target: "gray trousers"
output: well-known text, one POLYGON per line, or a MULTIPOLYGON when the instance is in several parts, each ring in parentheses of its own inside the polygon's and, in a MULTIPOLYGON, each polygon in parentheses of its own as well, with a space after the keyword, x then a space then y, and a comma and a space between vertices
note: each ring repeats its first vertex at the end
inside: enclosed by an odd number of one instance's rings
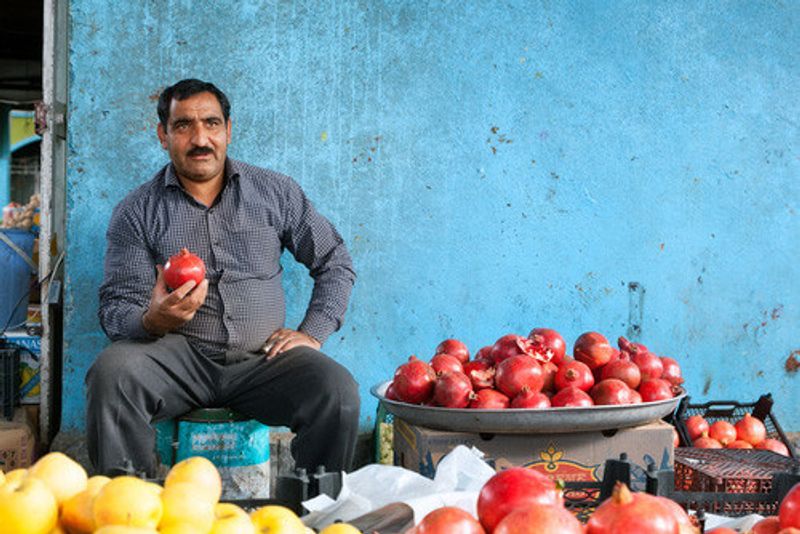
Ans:
POLYGON ((322 353, 307 347, 297 347, 268 360, 264 356, 243 352, 229 352, 217 359, 210 358, 193 349, 182 335, 170 334, 153 341, 116 341, 99 355, 86 375, 87 397, 86 424, 89 456, 97 474, 119 475, 129 459, 136 471, 146 471, 151 477, 156 473, 155 432, 150 423, 173 418, 200 407, 227 407, 267 425, 289 427, 296 435, 290 448, 297 465, 310 471, 323 464, 328 471, 350 470, 358 432, 360 400, 357 384, 347 369, 322 353))

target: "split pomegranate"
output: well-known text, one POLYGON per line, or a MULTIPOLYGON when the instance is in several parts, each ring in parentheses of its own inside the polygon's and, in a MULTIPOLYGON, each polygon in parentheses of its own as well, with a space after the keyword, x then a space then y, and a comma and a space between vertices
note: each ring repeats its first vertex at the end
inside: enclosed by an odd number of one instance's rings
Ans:
POLYGON ((563 497, 555 482, 545 475, 535 470, 521 467, 513 467, 495 474, 484 484, 479 493, 477 504, 478 520, 488 532, 493 532, 497 525, 512 511, 523 506, 539 504, 539 505, 563 507, 563 497))
POLYGON ((770 438, 768 438, 753 446, 755 449, 766 450, 770 450, 779 454, 789 457, 790 455, 789 451, 785 444, 779 440, 770 438))
POLYGON ((737 435, 736 428, 729 422, 722 420, 718 420, 710 425, 708 436, 717 440, 724 446, 733 441, 736 440, 737 435))
POLYGON ((496 368, 495 380, 496 388, 506 395, 510 398, 516 396, 525 387, 532 391, 537 392, 541 391, 544 380, 542 369, 538 362, 533 358, 526 355, 520 354, 506 359, 500 362, 496 368))
POLYGON ((198 285, 202 282, 206 274, 206 269, 203 260, 191 252, 186 248, 182 248, 178 253, 170 257, 164 266, 163 271, 163 278, 167 286, 173 290, 192 280, 198 285))
POLYGON ((596 369, 606 364, 611 360, 614 350, 611 346, 608 341, 602 334, 595 332, 587 332, 580 335, 576 341, 573 350, 573 355, 576 360, 584 363, 592 370, 596 369))
POLYGON ((472 394, 468 408, 475 409, 505 409, 509 407, 510 401, 508 397, 499 391, 492 389, 482 389, 472 394))
POLYGON ((490 355, 491 361, 496 365, 506 359, 519 354, 526 354, 530 356, 534 356, 532 342, 524 337, 514 334, 507 334, 498 339, 492 347, 490 355))
POLYGON ((641 396, 643 402, 651 402, 673 398, 672 386, 668 381, 657 378, 655 379, 647 379, 643 381, 638 390, 641 396))
POLYGON ((566 344, 562 335, 553 329, 543 328, 535 328, 530 331, 528 338, 533 342, 533 349, 536 354, 538 359, 544 362, 549 361, 557 365, 562 362, 566 352, 566 344))
POLYGON ((453 506, 439 507, 427 514, 417 526, 410 530, 410 534, 485 534, 485 531, 481 525, 474 517, 464 510, 453 506))
POLYGON ((430 400, 433 396, 436 379, 436 374, 432 367, 414 356, 410 356, 408 362, 398 367, 395 373, 393 383, 395 393, 399 401, 415 404, 421 404, 430 400))
POLYGON ((469 378, 461 372, 455 371, 444 372, 437 380, 434 389, 434 403, 438 406, 450 408, 464 408, 469 404, 473 389, 469 378))
POLYGON ((700 437, 705 432, 709 432, 709 424, 701 415, 694 415, 687 418, 685 423, 690 439, 694 440, 700 437))
POLYGON ((517 508, 503 518, 495 528, 492 534, 583 534, 584 530, 580 522, 567 510, 561 506, 533 504, 517 508))
POLYGON ((551 402, 549 397, 543 393, 530 390, 524 387, 521 392, 512 399, 509 407, 514 408, 539 409, 551 407, 551 402))
POLYGON ((753 446, 749 442, 742 440, 737 439, 728 443, 724 448, 733 449, 753 449, 753 446))
POLYGON ((448 354, 457 358, 462 363, 469 361, 469 351, 466 345, 459 340, 451 338, 443 341, 436 347, 435 354, 448 354))
POLYGON ((578 361, 571 361, 561 365, 556 373, 554 381, 556 390, 561 390, 567 387, 576 387, 584 391, 589 391, 595 382, 590 367, 583 363, 578 361))
POLYGON ((778 516, 769 516, 756 523, 748 534, 777 534, 780 530, 780 521, 778 516))
POLYGON ((586 407, 594 405, 592 398, 584 391, 574 386, 570 386, 560 390, 550 399, 552 407, 586 407))
POLYGON ((724 446, 717 440, 713 438, 709 437, 708 432, 703 432, 703 434, 699 437, 693 441, 693 446, 697 448, 714 449, 720 449, 724 446))
POLYGON ((613 378, 609 378, 599 382, 593 386, 589 393, 595 405, 626 405, 631 403, 630 389, 623 381, 613 378))
POLYGON ((603 502, 590 517, 586 527, 586 534, 607 534, 645 532, 649 534, 678 534, 679 526, 670 507, 662 502, 660 498, 643 493, 631 493, 625 484, 617 482, 611 498, 603 502))
POLYGON ((766 439, 766 428, 763 422, 757 418, 753 417, 750 413, 746 413, 744 417, 735 423, 736 435, 736 439, 745 441, 752 445, 758 444, 766 439))
POLYGON ((638 388, 641 382, 641 374, 638 366, 632 362, 626 352, 625 355, 616 360, 609 363, 602 367, 601 375, 601 379, 606 379, 613 378, 621 380, 626 383, 629 388, 634 389, 638 388))
POLYGON ((800 528, 800 483, 796 483, 789 491, 781 502, 778 515, 781 529, 792 528, 800 528))
POLYGON ((454 356, 446 353, 438 353, 430 360, 430 365, 438 375, 448 371, 461 372, 465 372, 461 361, 454 356))
POLYGON ((674 385, 679 385, 683 383, 682 371, 679 364, 675 359, 667 357, 660 357, 662 364, 662 373, 660 377, 669 381, 674 385))
POLYGON ((477 359, 468 362, 463 365, 464 372, 470 379, 475 390, 490 388, 494 388, 494 381, 495 369, 488 360, 481 359, 477 359))

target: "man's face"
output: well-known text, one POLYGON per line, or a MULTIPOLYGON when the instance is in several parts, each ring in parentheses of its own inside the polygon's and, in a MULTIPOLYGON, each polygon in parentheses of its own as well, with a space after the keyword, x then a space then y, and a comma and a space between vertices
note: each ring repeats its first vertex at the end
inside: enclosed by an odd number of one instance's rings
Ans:
POLYGON ((231 122, 224 119, 221 107, 217 99, 212 93, 202 92, 179 101, 175 99, 171 101, 169 118, 166 130, 159 122, 158 129, 158 136, 163 148, 168 151, 179 177, 195 182, 206 182, 224 174, 227 146, 231 140, 231 122))

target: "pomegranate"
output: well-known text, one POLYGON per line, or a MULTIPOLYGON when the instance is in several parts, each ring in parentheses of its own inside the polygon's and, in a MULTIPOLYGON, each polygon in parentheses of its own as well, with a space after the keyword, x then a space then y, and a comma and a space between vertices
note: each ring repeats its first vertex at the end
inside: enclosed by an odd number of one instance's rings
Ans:
POLYGON ((491 352, 493 345, 488 345, 490 346, 485 346, 480 349, 476 354, 474 360, 486 360, 491 362, 491 352))
POLYGON ((766 428, 764 424, 760 419, 753 417, 750 413, 746 413, 744 417, 735 423, 736 435, 736 439, 745 441, 752 445, 762 442, 766 439, 766 428))
POLYGON ((679 385, 683 383, 682 371, 678 363, 675 359, 667 357, 660 357, 662 364, 662 373, 660 377, 667 380, 674 385, 679 385))
POLYGON ((536 504, 550 506, 563 507, 563 496, 553 480, 536 470, 519 467, 512 467, 494 475, 484 484, 479 493, 477 504, 478 519, 488 532, 492 532, 504 517, 514 510, 523 506, 536 504))
POLYGON ((753 449, 753 446, 749 442, 742 440, 737 439, 728 443, 724 448, 733 449, 753 449))
POLYGON ((582 525, 569 511, 562 507, 553 505, 532 504, 517 508, 503 518, 494 529, 493 534, 583 534, 584 530, 582 525))
POLYGON ((642 380, 653 379, 660 379, 663 373, 663 364, 661 359, 653 353, 639 351, 631 355, 631 360, 639 367, 642 379, 642 380))
POLYGON ((386 399, 391 400, 399 400, 396 395, 394 388, 394 384, 393 382, 388 385, 388 386, 385 392, 385 395, 386 399))
POLYGON ((464 372, 463 366, 460 360, 454 356, 446 353, 438 353, 430 360, 430 365, 438 375, 449 371, 460 372, 464 372))
POLYGON ((393 384, 398 400, 413 404, 421 404, 430 400, 433 395, 436 378, 436 374, 431 366, 412 355, 409 358, 408 362, 400 366, 396 371, 394 377, 393 384))
POLYGON ((519 354, 526 354, 530 356, 534 356, 532 342, 524 337, 514 334, 507 334, 498 339, 492 347, 490 355, 491 361, 496 365, 506 359, 519 354))
POLYGON ((453 506, 439 507, 427 514, 417 526, 413 528, 410 532, 414 534, 485 534, 485 531, 481 525, 474 517, 464 510, 453 506))
POLYGON ((559 391, 550 399, 552 407, 586 407, 594 405, 592 399, 585 391, 573 386, 569 386, 559 391))
POLYGON ((464 373, 470 378, 474 390, 489 388, 494 388, 494 384, 495 369, 488 360, 481 359, 477 359, 468 362, 463 365, 464 373))
POLYGON ((528 337, 533 342, 533 349, 536 354, 538 359, 544 362, 551 362, 558 365, 562 362, 566 352, 566 345, 563 337, 556 330, 545 328, 533 328, 528 337))
POLYGON ((543 382, 542 391, 549 392, 554 391, 555 387, 555 376, 558 370, 558 366, 552 362, 547 362, 541 365, 543 374, 543 382))
POLYGON ((778 515, 779 519, 779 524, 781 529, 792 528, 800 528, 800 483, 796 483, 789 491, 781 502, 778 515))
POLYGON ((766 450, 770 450, 779 454, 789 457, 790 455, 789 451, 785 444, 779 440, 770 438, 767 438, 761 442, 754 445, 754 449, 766 450))
POLYGON ((724 446, 735 440, 737 436, 736 429, 731 423, 723 420, 718 420, 710 425, 708 436, 717 440, 724 446))
POLYGON ((611 498, 603 502, 590 517, 586 527, 586 534, 644 533, 653 534, 679 534, 679 525, 670 507, 662 502, 661 498, 643 493, 632 493, 622 482, 617 482, 611 498))
POLYGON ((589 391, 595 382, 590 368, 584 363, 577 361, 571 361, 561 365, 556 373, 554 381, 556 390, 561 390, 567 387, 576 387, 584 391, 589 391))
POLYGON ((690 439, 694 440, 701 436, 705 432, 709 432, 709 424, 701 415, 694 415, 687 418, 685 423, 690 439))
POLYGON ((695 526, 690 517, 681 505, 674 501, 668 498, 659 496, 658 498, 662 504, 671 510, 673 516, 678 524, 679 530, 679 534, 690 533, 695 534, 699 534, 699 529, 695 526))
POLYGON ((636 390, 631 390, 631 404, 641 404, 642 402, 642 398, 638 391, 636 390))
POLYGON ((651 402, 673 398, 673 393, 672 386, 668 381, 657 378, 655 379, 645 379, 639 387, 638 390, 641 396, 643 402, 651 402))
POLYGON ((780 521, 778 516, 769 516, 756 523, 748 534, 777 534, 780 529, 780 521))
POLYGON ((611 346, 606 338, 601 334, 596 332, 587 332, 580 335, 576 341, 573 350, 573 355, 576 360, 584 363, 592 370, 596 369, 606 364, 611 360, 614 350, 611 346))
POLYGON ((533 358, 526 355, 520 354, 506 359, 497 364, 495 378, 496 388, 506 395, 510 398, 515 396, 525 387, 535 392, 540 392, 544 381, 542 369, 538 362, 533 358))
POLYGON ((520 393, 513 398, 510 404, 510 408, 517 408, 538 409, 547 408, 551 406, 550 398, 546 394, 530 390, 524 387, 520 393))
POLYGON ((443 341, 436 347, 435 354, 448 354, 457 358, 462 363, 469 361, 469 351, 466 345, 459 340, 450 338, 443 341))
POLYGON ((693 441, 693 446, 697 448, 716 449, 720 449, 724 446, 717 440, 713 438, 709 437, 708 432, 703 432, 702 435, 693 441))
POLYGON ((464 408, 469 404, 473 389, 469 378, 461 372, 454 371, 446 372, 439 376, 436 382, 433 396, 435 405, 450 408, 464 408))
POLYGON ((716 528, 708 531, 707 530, 705 534, 739 534, 739 532, 730 528, 726 527, 718 527, 716 528))
POLYGON ((613 378, 609 378, 601 381, 592 387, 589 393, 595 405, 619 405, 631 403, 630 389, 623 381, 613 378))
POLYGON ((509 407, 510 401, 508 397, 499 391, 492 389, 481 389, 472 395, 468 408, 475 409, 505 409, 509 407))
POLYGON ((638 388, 641 382, 641 374, 638 366, 632 362, 626 353, 618 359, 607 364, 601 369, 601 380, 611 378, 619 379, 626 383, 629 388, 634 389, 638 388))
POLYGON ((167 286, 173 290, 192 280, 198 285, 202 282, 205 277, 206 271, 205 265, 202 259, 192 253, 186 248, 182 248, 178 253, 170 257, 164 266, 163 271, 163 278, 167 286))

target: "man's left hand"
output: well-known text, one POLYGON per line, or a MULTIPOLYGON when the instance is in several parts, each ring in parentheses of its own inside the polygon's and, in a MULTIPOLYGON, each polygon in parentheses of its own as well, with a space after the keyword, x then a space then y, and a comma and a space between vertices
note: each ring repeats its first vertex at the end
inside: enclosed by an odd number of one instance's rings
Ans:
POLYGON ((310 335, 297 331, 286 328, 282 328, 275 331, 266 341, 262 349, 268 359, 269 359, 285 351, 298 346, 307 346, 317 350, 321 348, 321 343, 310 335))

